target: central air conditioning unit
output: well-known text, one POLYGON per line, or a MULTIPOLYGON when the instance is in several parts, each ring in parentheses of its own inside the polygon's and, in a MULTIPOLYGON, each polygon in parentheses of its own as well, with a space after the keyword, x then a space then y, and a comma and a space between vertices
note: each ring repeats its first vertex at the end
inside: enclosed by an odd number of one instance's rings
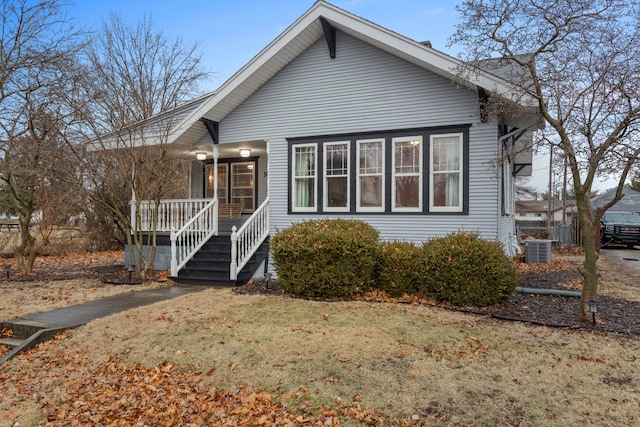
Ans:
POLYGON ((550 240, 540 240, 532 239, 530 240, 525 240, 525 263, 542 263, 551 264, 551 257, 552 249, 551 245, 552 241, 550 240))

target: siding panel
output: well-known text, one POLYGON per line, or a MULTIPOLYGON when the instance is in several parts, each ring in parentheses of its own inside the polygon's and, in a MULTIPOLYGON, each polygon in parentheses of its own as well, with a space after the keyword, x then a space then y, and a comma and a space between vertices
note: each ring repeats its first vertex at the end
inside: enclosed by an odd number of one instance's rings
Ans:
POLYGON ((498 232, 498 182, 491 163, 496 157, 497 131, 495 123, 480 125, 476 92, 460 89, 452 82, 338 31, 336 59, 330 59, 324 39, 319 40, 287 66, 220 122, 221 143, 267 139, 269 146, 268 177, 271 189, 271 229, 281 229, 295 222, 330 215, 288 215, 288 138, 307 136, 453 125, 473 124, 470 129, 470 191, 468 215, 400 215, 362 214, 348 217, 366 220, 377 228, 384 240, 422 241, 462 229, 479 232, 487 238, 496 239, 498 232))

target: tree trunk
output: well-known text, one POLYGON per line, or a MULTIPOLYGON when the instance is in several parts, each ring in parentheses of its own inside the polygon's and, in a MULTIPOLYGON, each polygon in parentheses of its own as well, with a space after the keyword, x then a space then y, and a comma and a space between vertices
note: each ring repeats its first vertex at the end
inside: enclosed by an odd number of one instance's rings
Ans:
POLYGON ((18 270, 23 274, 28 274, 32 272, 36 255, 35 244, 35 239, 30 231, 30 220, 25 220, 22 216, 19 221, 20 223, 21 241, 19 245, 16 249, 16 255, 18 270))
POLYGON ((583 245, 585 258, 581 272, 584 280, 583 288, 581 294, 579 313, 580 319, 587 320, 588 316, 588 301, 597 299, 597 289, 599 278, 599 274, 597 268, 597 262, 599 255, 597 249, 597 237, 596 239, 597 224, 596 219, 589 215, 587 209, 579 209, 579 219, 582 232, 583 245))

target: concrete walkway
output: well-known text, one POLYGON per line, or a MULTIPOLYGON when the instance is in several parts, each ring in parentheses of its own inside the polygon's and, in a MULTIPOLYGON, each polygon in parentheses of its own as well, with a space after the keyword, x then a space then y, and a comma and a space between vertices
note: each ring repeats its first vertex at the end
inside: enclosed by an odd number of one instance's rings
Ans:
POLYGON ((11 320, 8 322, 26 324, 42 328, 70 328, 85 324, 98 318, 104 317, 127 310, 151 304, 206 289, 208 287, 188 285, 175 285, 152 289, 125 293, 51 311, 24 316, 20 318, 11 320))
POLYGON ((0 330, 7 329, 13 331, 13 336, 6 338, 0 337, 0 345, 8 345, 12 349, 0 359, 0 365, 22 351, 32 348, 37 344, 52 338, 57 333, 63 330, 78 327, 96 319, 131 309, 171 299, 180 296, 200 291, 209 288, 204 286, 184 285, 175 285, 152 289, 125 293, 55 310, 25 316, 0 323, 0 330))

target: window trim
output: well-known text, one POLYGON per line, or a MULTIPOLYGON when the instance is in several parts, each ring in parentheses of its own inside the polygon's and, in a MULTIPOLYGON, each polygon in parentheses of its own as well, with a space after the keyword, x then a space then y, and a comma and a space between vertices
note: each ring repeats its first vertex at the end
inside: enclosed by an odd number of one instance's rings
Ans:
POLYGON ((423 198, 424 176, 423 158, 424 156, 424 143, 422 135, 413 135, 409 136, 400 136, 391 138, 391 168, 390 172, 391 176, 391 212, 414 213, 423 212, 423 198), (419 171, 416 173, 396 173, 395 167, 396 155, 395 144, 401 142, 411 142, 417 140, 419 141, 418 164, 419 171), (395 182, 398 176, 418 176, 418 207, 400 207, 396 206, 396 193, 397 191, 395 182))
POLYGON ((356 197, 356 212, 385 212, 386 206, 386 177, 385 148, 385 138, 381 137, 379 138, 355 139, 356 149, 356 163, 354 167, 356 179, 355 187, 356 197), (368 174, 362 175, 360 171, 360 162, 361 144, 374 143, 381 143, 381 174, 368 174), (381 206, 377 207, 363 207, 361 204, 361 188, 360 184, 362 176, 380 176, 382 184, 381 193, 381 206))
POLYGON ((290 181, 291 189, 291 211, 298 213, 302 212, 311 213, 318 213, 318 164, 318 143, 305 143, 303 144, 293 144, 291 147, 291 164, 290 173, 291 183, 290 181), (314 202, 313 206, 307 207, 298 207, 295 203, 297 194, 296 193, 296 179, 299 178, 295 175, 296 167, 296 149, 301 148, 308 148, 310 147, 314 149, 314 173, 313 177, 314 181, 313 191, 314 195, 314 202))
POLYGON ((430 135, 429 142, 429 211, 436 213, 460 213, 464 211, 465 199, 465 163, 464 140, 464 136, 463 132, 457 132, 455 133, 434 133, 430 135), (442 173, 450 173, 455 171, 441 172, 442 171, 435 172, 433 160, 434 139, 439 138, 450 138, 452 137, 458 137, 457 145, 459 150, 460 162, 458 173, 460 175, 458 184, 459 200, 458 206, 435 206, 434 201, 435 191, 433 191, 434 187, 434 175, 442 173))
POLYGON ((300 136, 286 138, 287 144, 287 214, 297 215, 310 213, 329 216, 342 214, 353 215, 423 215, 448 216, 469 215, 470 191, 469 173, 470 155, 470 131, 473 123, 462 123, 454 125, 383 130, 348 133, 300 136), (434 211, 430 209, 430 191, 432 187, 430 176, 431 153, 430 146, 431 138, 449 134, 461 135, 462 155, 461 175, 462 179, 461 208, 456 211, 434 211), (391 197, 394 189, 393 172, 393 139, 414 139, 416 135, 422 138, 421 151, 421 179, 419 180, 421 205, 419 209, 412 208, 408 211, 404 209, 392 210, 392 204, 396 201, 391 197), (324 210, 325 188, 324 167, 320 167, 324 161, 324 144, 349 140, 349 162, 350 166, 349 187, 350 194, 349 209, 341 212, 329 211, 324 210), (359 206, 359 141, 378 140, 383 141, 383 207, 372 210, 359 206), (316 199, 315 208, 295 208, 294 160, 296 147, 308 146, 315 145, 316 168, 315 195, 316 199))
POLYGON ((351 153, 351 141, 347 140, 343 141, 327 141, 322 144, 323 150, 322 176, 323 182, 323 212, 351 212, 351 163, 350 159, 351 153), (327 175, 327 162, 328 158, 327 151, 330 146, 346 145, 346 175, 327 175), (328 178, 342 177, 346 178, 346 206, 342 207, 329 207, 328 204, 329 199, 328 194, 329 191, 328 178))

